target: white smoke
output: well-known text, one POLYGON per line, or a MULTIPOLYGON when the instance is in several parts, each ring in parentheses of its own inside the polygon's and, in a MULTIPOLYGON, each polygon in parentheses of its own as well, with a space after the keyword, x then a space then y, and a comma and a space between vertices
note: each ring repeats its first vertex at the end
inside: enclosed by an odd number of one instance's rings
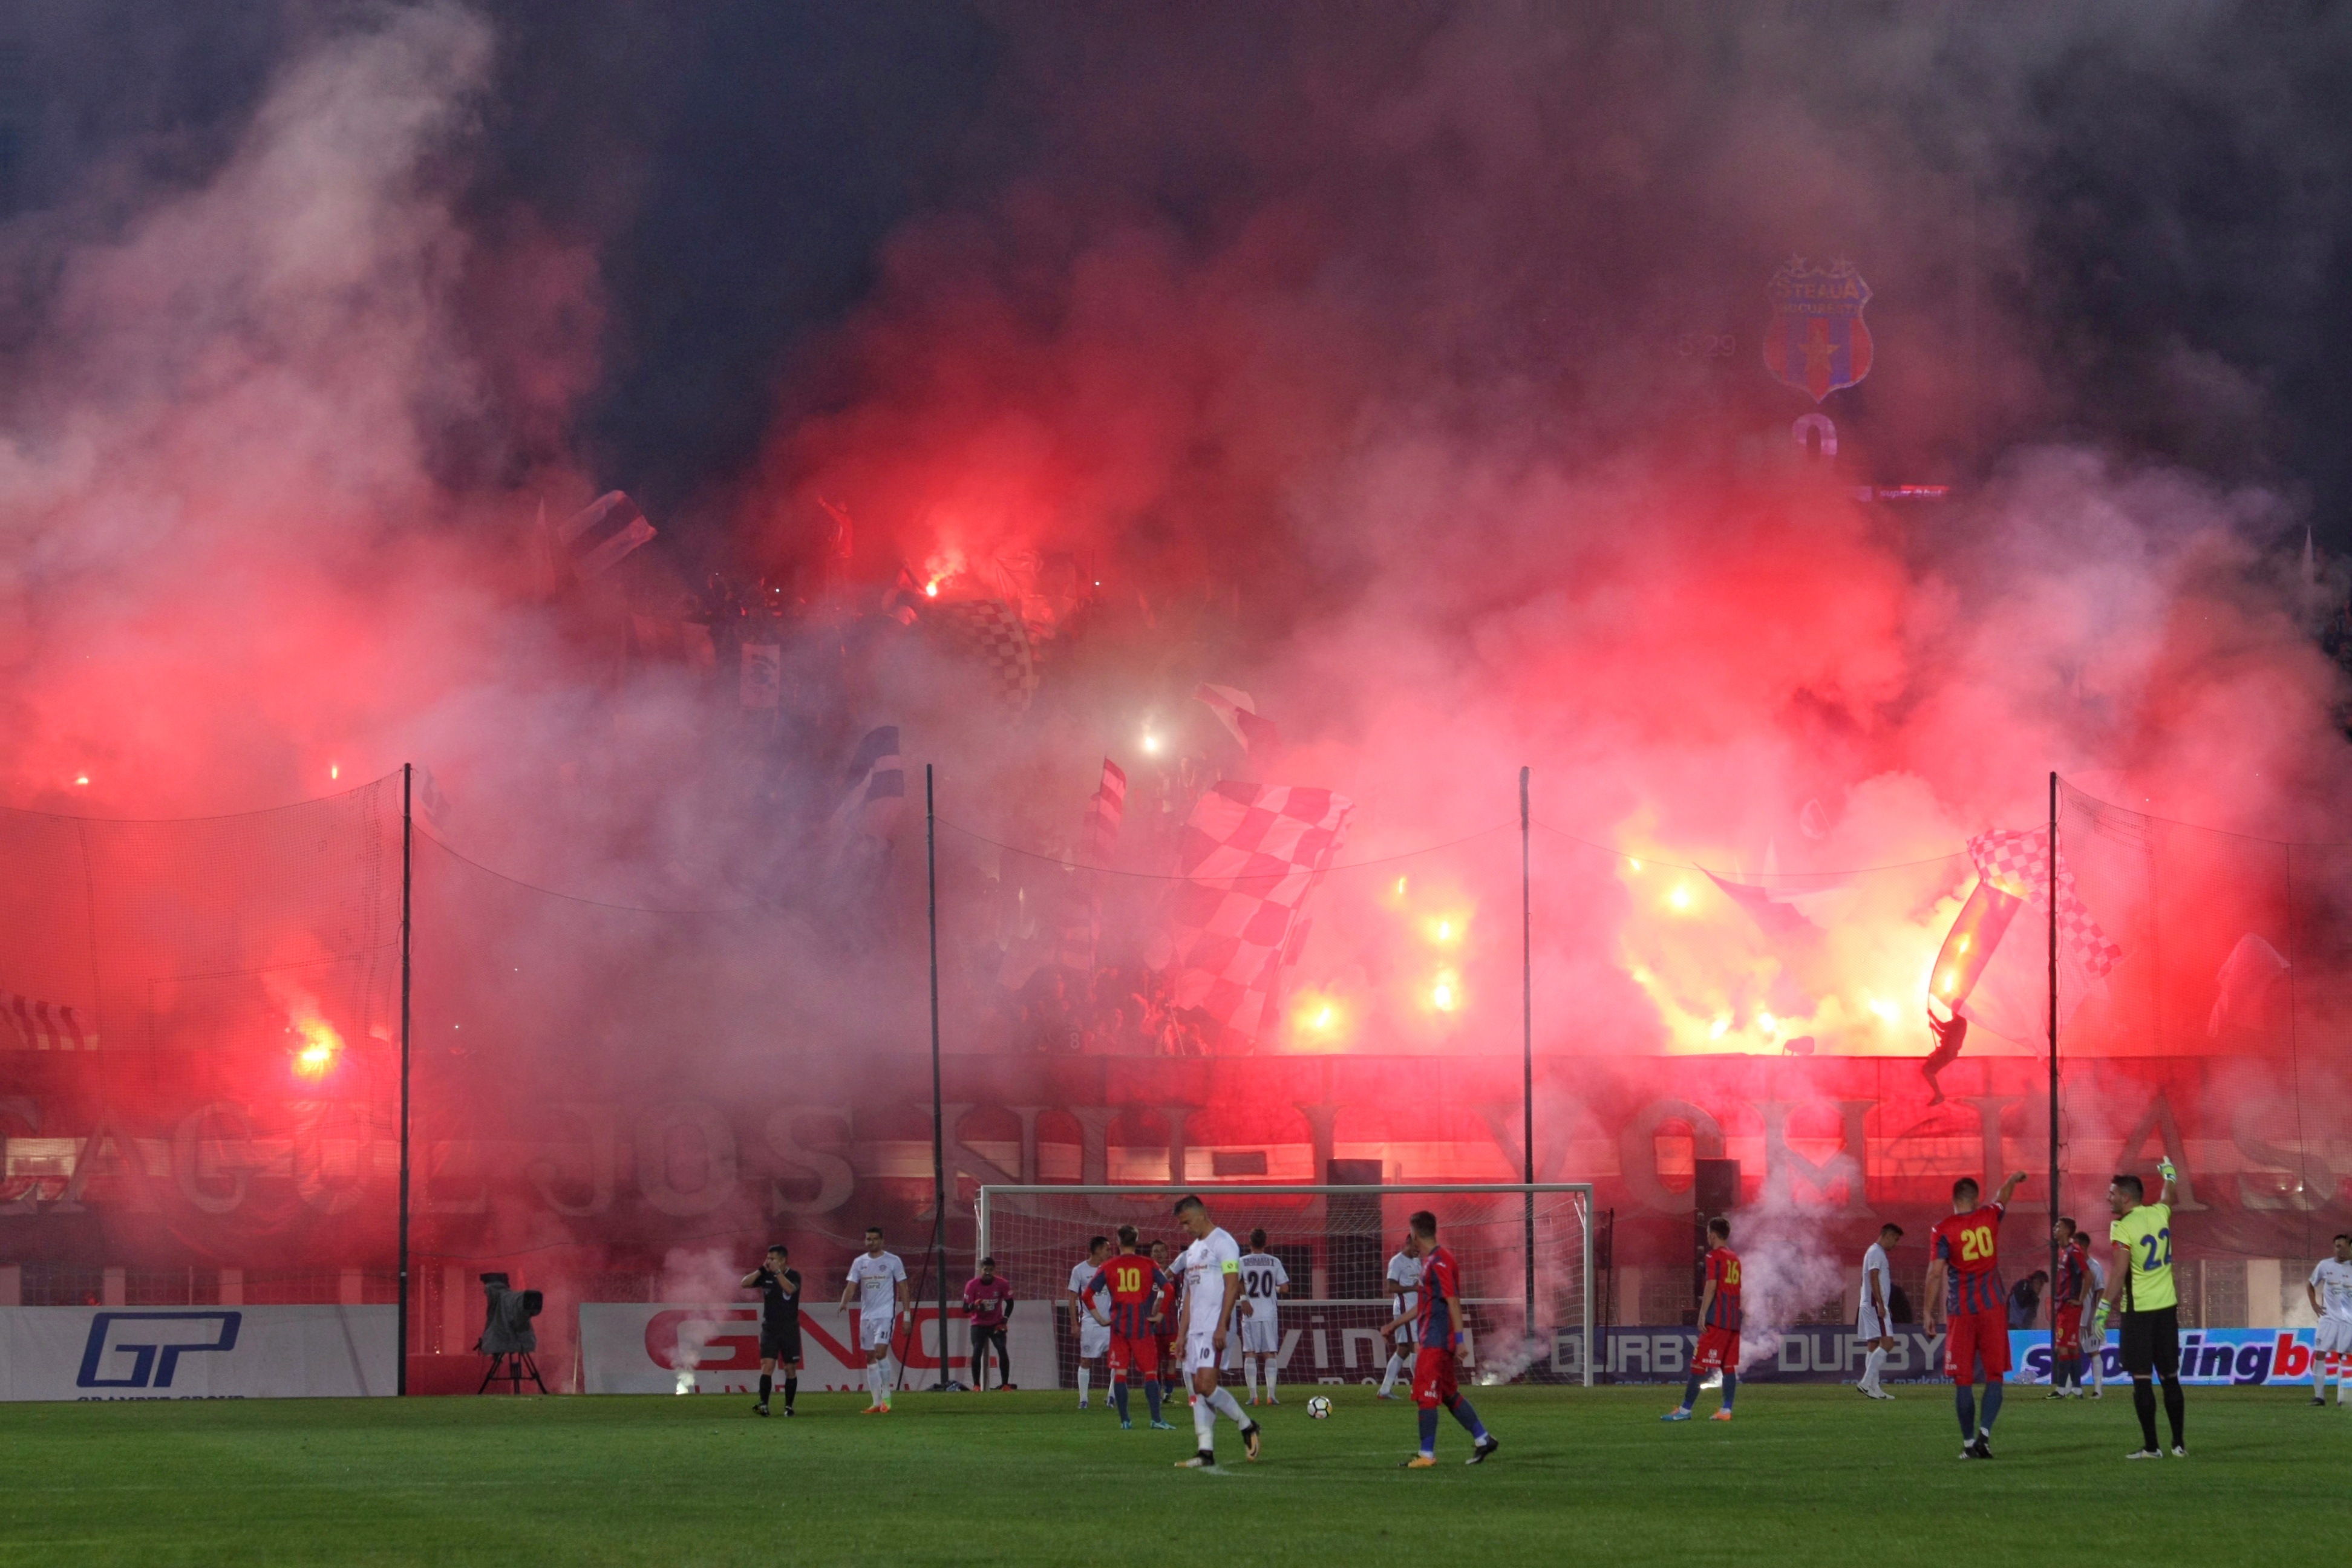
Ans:
MULTIPOLYGON (((741 1275, 723 1247, 675 1247, 666 1255, 659 1279, 658 1300, 668 1302, 700 1305, 729 1301, 738 1295, 741 1275)), ((690 1320, 679 1325, 675 1353, 676 1394, 684 1395, 698 1392, 697 1373, 709 1342, 721 1325, 717 1320, 690 1320)))
POLYGON ((1782 1333, 1807 1314, 1836 1300, 1845 1289, 1843 1267, 1825 1237, 1827 1215, 1775 1194, 1732 1215, 1732 1247, 1741 1263, 1741 1373, 1777 1357, 1782 1333))

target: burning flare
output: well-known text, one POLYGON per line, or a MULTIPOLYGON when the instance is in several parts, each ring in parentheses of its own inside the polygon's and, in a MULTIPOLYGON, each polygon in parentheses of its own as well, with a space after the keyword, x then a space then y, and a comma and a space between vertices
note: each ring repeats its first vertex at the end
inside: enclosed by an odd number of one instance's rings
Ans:
POLYGON ((322 1077, 334 1066, 343 1047, 343 1042, 331 1026, 322 1019, 312 1018, 295 1022, 291 1027, 303 1042, 294 1056, 295 1071, 313 1079, 322 1077))

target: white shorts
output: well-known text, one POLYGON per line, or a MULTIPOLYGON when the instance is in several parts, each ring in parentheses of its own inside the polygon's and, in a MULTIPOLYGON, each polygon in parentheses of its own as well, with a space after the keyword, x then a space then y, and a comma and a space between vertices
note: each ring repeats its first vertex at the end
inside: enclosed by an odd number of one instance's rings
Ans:
POLYGON ((897 1317, 894 1311, 877 1314, 861 1312, 859 1322, 859 1346, 863 1350, 889 1349, 894 1336, 897 1317))
POLYGON ((1399 1352, 1411 1352, 1418 1346, 1418 1320, 1409 1320, 1398 1330, 1391 1342, 1394 1350, 1399 1352))
POLYGON ((1240 1324, 1237 1337, 1243 1352, 1250 1354, 1272 1354, 1279 1352, 1281 1337, 1276 1314, 1270 1310, 1253 1314, 1240 1324))
POLYGON ((1204 1369, 1216 1369, 1218 1359, 1213 1339, 1214 1330, 1211 1329, 1194 1329, 1189 1332, 1186 1344, 1185 1369, 1188 1373, 1204 1369))
POLYGON ((1861 1341, 1872 1341, 1893 1335, 1892 1327, 1882 1324, 1875 1311, 1865 1305, 1860 1310, 1855 1338, 1861 1341))
POLYGON ((2352 1321, 2330 1316, 2321 1316, 2315 1329, 2315 1351, 2320 1354, 2352 1352, 2352 1321))
POLYGON ((1111 1331, 1108 1327, 1100 1323, 1088 1313, 1082 1317, 1080 1328, 1079 1356, 1081 1360, 1091 1360, 1108 1355, 1110 1346, 1111 1331))

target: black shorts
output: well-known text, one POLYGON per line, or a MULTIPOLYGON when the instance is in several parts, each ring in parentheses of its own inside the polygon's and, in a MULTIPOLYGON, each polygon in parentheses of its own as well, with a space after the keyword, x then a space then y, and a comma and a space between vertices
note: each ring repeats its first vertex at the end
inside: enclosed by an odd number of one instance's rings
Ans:
POLYGON ((974 1327, 971 1331, 971 1352, 975 1357, 984 1354, 990 1346, 993 1345, 1001 1362, 1009 1363, 1009 1354, 1006 1326, 1002 1325, 984 1327, 974 1327))
POLYGON ((2146 1310, 2126 1310, 2123 1315, 2120 1335, 2121 1362, 2126 1373, 2136 1376, 2147 1375, 2152 1370, 2167 1379, 2178 1377, 2179 1363, 2177 1305, 2146 1310))
POLYGON ((803 1360, 801 1332, 797 1323, 776 1325, 762 1323, 760 1353, 762 1359, 771 1359, 788 1363, 798 1363, 803 1360))

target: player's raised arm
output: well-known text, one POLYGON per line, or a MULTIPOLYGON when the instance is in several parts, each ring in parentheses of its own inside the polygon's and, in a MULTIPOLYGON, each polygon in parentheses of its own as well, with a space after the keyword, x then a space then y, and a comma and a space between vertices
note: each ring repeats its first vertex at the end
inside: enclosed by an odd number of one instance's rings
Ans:
POLYGON ((2008 1176, 1994 1201, 1996 1205, 2005 1207, 2017 1189, 2029 1179, 2029 1173, 2019 1172, 2008 1176))
POLYGON ((2177 1178, 2177 1169, 2168 1155, 2158 1160, 2158 1170, 2163 1181, 2158 1202, 2168 1207, 2171 1206, 2174 1201, 2177 1178))

